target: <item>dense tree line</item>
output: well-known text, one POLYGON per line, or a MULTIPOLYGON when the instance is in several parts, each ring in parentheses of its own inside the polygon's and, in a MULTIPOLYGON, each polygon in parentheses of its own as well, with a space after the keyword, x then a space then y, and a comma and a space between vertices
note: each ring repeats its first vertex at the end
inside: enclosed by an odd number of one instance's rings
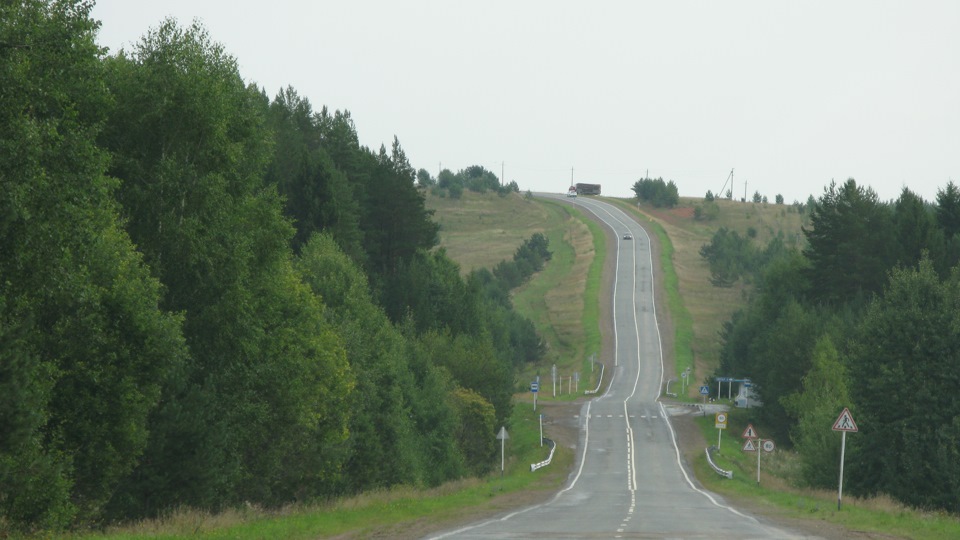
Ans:
POLYGON ((233 59, 196 24, 185 28, 168 19, 129 50, 106 56, 98 47, 89 2, 26 0, 0 7, 0 209, 0 530, 49 530, 148 516, 183 505, 213 510, 244 502, 273 506, 400 484, 429 485, 490 469, 495 455, 493 435, 510 417, 514 365, 542 354, 533 324, 514 313, 502 288, 493 296, 480 277, 460 278, 459 267, 436 248, 437 230, 398 140, 376 152, 360 145, 349 112, 316 111, 291 88, 273 98, 243 80, 233 59))
POLYGON ((654 179, 648 178, 644 178, 639 180, 633 185, 632 189, 635 195, 638 200, 651 203, 656 207, 662 207, 671 208, 677 205, 679 201, 678 189, 676 185, 673 181, 666 182, 661 178, 654 179))
POLYGON ((441 170, 437 178, 432 178, 426 169, 420 169, 417 174, 418 183, 421 187, 428 188, 436 195, 443 197, 448 196, 455 199, 461 198, 464 188, 477 193, 495 192, 502 196, 512 193, 519 192, 519 188, 515 180, 505 184, 492 172, 479 165, 473 165, 454 173, 448 169, 441 170))
MULTIPOLYGON (((793 442, 801 458, 804 484, 835 488, 840 439, 830 428, 843 407, 850 407, 861 431, 848 439, 846 484, 853 493, 864 495, 885 493, 914 506, 960 512, 960 469, 957 458, 960 445, 960 400, 955 393, 960 364, 960 267, 958 263, 960 192, 952 182, 940 190, 933 205, 904 188, 897 200, 884 204, 873 191, 850 180, 838 186, 832 182, 812 205, 811 226, 804 229, 808 246, 802 251, 781 249, 758 269, 755 288, 748 305, 723 326, 720 375, 751 377, 765 405, 758 412, 775 439, 793 442)), ((715 240, 703 249, 710 253, 723 243, 715 240)))

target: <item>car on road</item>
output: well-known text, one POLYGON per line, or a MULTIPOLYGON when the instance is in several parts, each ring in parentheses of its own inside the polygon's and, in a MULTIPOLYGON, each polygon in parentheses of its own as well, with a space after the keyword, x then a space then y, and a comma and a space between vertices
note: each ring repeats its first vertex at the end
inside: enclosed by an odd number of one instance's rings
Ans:
POLYGON ((633 238, 631 234, 632 233, 626 233, 623 235, 623 239, 626 240, 632 240, 633 238))

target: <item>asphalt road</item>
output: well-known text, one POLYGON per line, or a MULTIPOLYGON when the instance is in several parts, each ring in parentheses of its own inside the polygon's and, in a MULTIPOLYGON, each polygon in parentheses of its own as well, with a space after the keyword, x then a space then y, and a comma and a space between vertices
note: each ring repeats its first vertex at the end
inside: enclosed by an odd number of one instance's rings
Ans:
POLYGON ((661 340, 655 309, 652 260, 649 237, 644 229, 618 208, 588 197, 568 198, 560 194, 556 197, 594 213, 618 241, 612 299, 615 352, 605 374, 613 376, 606 393, 586 403, 579 414, 580 432, 576 463, 565 487, 547 502, 432 536, 430 538, 521 538, 765 538, 805 538, 802 534, 765 523, 727 504, 722 498, 701 488, 681 459, 667 411, 658 400, 664 380, 661 340), (633 240, 622 239, 625 233, 632 234, 633 240))

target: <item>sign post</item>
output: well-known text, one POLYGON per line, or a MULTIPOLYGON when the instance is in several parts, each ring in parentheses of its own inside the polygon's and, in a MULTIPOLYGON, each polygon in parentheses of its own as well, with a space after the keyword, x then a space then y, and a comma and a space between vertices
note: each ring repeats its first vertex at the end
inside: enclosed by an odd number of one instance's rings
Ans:
POLYGON ((556 385, 557 373, 557 369, 555 364, 553 364, 551 372, 552 377, 553 397, 556 397, 556 385))
POLYGON ((543 428, 542 426, 543 414, 539 414, 539 420, 540 440, 540 447, 544 446, 543 445, 543 428))
POLYGON ((509 438, 508 433, 502 425, 501 429, 496 437, 499 440, 501 440, 501 479, 503 478, 505 462, 504 456, 505 454, 505 440, 509 438))
POLYGON ((728 420, 727 413, 723 412, 718 412, 720 413, 716 413, 715 422, 715 426, 718 430, 718 441, 717 448, 719 452, 721 448, 721 442, 722 434, 723 430, 727 428, 727 422, 728 420))
POLYGON ((706 403, 706 399, 709 394, 709 387, 705 385, 701 385, 699 391, 700 393, 703 397, 703 402, 706 403))
POLYGON ((858 428, 848 408, 844 408, 840 415, 835 422, 832 428, 833 431, 838 431, 842 432, 840 468, 838 494, 838 512, 841 508, 843 478, 845 451, 845 437, 847 432, 857 432, 858 428))
POLYGON ((530 389, 533 394, 533 410, 536 411, 537 403, 537 396, 539 389, 539 382, 534 380, 531 384, 530 389))

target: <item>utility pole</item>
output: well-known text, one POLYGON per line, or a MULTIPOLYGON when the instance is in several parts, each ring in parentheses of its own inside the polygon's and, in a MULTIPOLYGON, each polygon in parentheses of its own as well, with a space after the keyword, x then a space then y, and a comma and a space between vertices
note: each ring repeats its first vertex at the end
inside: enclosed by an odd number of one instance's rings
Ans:
POLYGON ((501 173, 500 182, 501 188, 504 184, 504 163, 502 160, 501 165, 501 173))
POLYGON ((574 170, 572 166, 571 168, 571 184, 569 185, 573 186, 575 185, 574 182, 574 170))
POLYGON ((743 201, 746 202, 747 200, 747 181, 745 178, 744 185, 744 197, 743 201))

